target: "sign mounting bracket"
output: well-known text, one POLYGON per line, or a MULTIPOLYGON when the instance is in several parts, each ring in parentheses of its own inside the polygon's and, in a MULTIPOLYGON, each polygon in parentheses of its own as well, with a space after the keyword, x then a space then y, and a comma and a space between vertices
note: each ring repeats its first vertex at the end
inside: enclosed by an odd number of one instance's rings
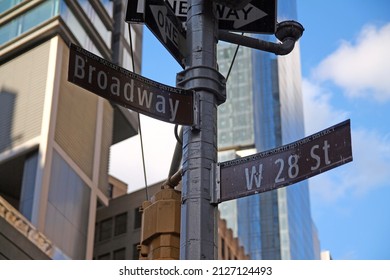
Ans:
POLYGON ((200 130, 200 109, 199 111, 200 103, 200 96, 198 92, 194 91, 194 102, 193 106, 194 106, 193 110, 194 118, 193 116, 194 122, 194 123, 192 127, 193 129, 200 130))
POLYGON ((214 185, 211 190, 211 197, 210 204, 215 204, 215 205, 219 203, 221 199, 220 178, 220 164, 218 163, 214 164, 212 164, 211 169, 211 180, 210 180, 214 185), (215 176, 214 178, 212 177, 215 176))

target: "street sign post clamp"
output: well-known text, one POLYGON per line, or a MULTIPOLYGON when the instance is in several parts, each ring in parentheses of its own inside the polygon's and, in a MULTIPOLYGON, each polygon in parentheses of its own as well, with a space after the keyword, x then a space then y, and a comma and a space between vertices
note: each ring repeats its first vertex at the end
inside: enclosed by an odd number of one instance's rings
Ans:
POLYGON ((211 180, 210 180, 214 185, 211 190, 211 199, 210 204, 217 205, 220 201, 221 197, 220 186, 220 164, 218 163, 214 164, 212 164, 211 169, 211 180))
POLYGON ((216 70, 211 67, 203 66, 196 66, 194 67, 190 67, 181 72, 177 73, 176 82, 177 86, 188 89, 191 89, 196 91, 203 90, 211 91, 216 97, 218 106, 226 101, 226 80, 224 76, 216 70), (199 86, 195 86, 196 83, 199 86))
POLYGON ((193 123, 192 128, 196 130, 200 130, 200 96, 198 92, 194 91, 194 96, 193 111, 194 125, 193 123))

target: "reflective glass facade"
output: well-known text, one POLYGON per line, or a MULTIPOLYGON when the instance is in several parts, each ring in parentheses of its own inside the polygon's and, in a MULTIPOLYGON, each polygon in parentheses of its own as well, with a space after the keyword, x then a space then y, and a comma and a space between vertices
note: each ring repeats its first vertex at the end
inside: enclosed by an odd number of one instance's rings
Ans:
MULTIPOLYGON (((0 27, 0 45, 4 44, 42 24, 56 16, 61 16, 68 27, 79 42, 82 47, 98 55, 102 56, 101 52, 97 49, 90 36, 78 18, 64 0, 47 0, 14 18, 0 27)), ((101 36, 106 46, 110 48, 111 46, 112 33, 99 16, 88 0, 79 0, 76 5, 81 5, 83 12, 89 19, 98 32, 96 35, 101 36)), ((1 1, 0 10, 0 14, 8 11, 24 1, 1 1)), ((107 12, 112 18, 113 14, 113 6, 112 1, 105 0, 101 2, 107 12)))
MULTIPOLYGON (((117 131, 116 143, 134 135, 133 118, 128 111, 117 112, 117 107, 93 94, 88 94, 67 81, 68 59, 69 55, 68 44, 72 42, 98 55, 121 65, 123 60, 130 65, 129 60, 124 54, 130 53, 129 41, 125 36, 129 31, 124 20, 126 0, 77 1, 57 0, 34 1, 26 0, 0 0, 0 128, 0 156, 0 196, 6 199, 43 234, 51 241, 54 249, 50 256, 55 259, 91 259, 93 254, 93 231, 97 203, 109 203, 105 196, 108 183, 107 179, 110 146, 114 143, 113 137, 117 131), (114 129, 115 115, 118 119, 114 129)), ((143 29, 136 27, 134 32, 138 34, 133 39, 138 45, 134 49, 138 71, 140 67, 140 56, 138 52, 143 29)), ((115 233, 119 235, 123 230, 123 216, 118 216, 115 233)), ((116 257, 121 258, 124 252, 118 251, 116 257)))
POLYGON ((3 0, 1 1, 0 2, 0 13, 4 13, 3 12, 8 10, 15 6, 24 0, 3 0))
MULTIPOLYGON (((35 27, 58 14, 59 14, 59 0, 53 0, 49 1, 45 1, 33 8, 8 22, 0 27, 0 45, 5 43, 30 30, 35 27)), ((0 6, 0 13, 8 10, 23 1, 5 1, 5 3, 0 6)))
POLYGON ((53 153, 52 171, 50 181, 50 187, 48 197, 48 202, 45 223, 45 234, 68 256, 72 256, 73 259, 85 259, 87 236, 88 222, 90 199, 90 189, 80 177, 57 152, 53 153))
MULTIPOLYGON (((297 140, 304 137, 303 114, 301 87, 299 44, 297 44, 294 51, 285 57, 278 57, 272 54, 240 47, 234 66, 228 81, 227 94, 227 102, 219 107, 218 123, 219 135, 219 149, 231 150, 231 154, 237 156, 239 149, 255 147, 258 152, 266 150, 297 140), (245 106, 240 107, 240 102, 246 100, 245 106), (241 133, 241 137, 235 137, 235 132, 241 133)), ((303 181, 292 186, 261 194, 238 199, 228 204, 223 203, 220 207, 222 217, 229 220, 229 226, 236 229, 236 234, 252 259, 315 259, 319 257, 315 255, 308 186, 307 182, 303 181), (235 217, 232 213, 237 213, 235 217)), ((225 44, 219 44, 218 60, 222 74, 226 74, 231 62, 236 46, 225 44)), ((279 0, 278 5, 278 21, 289 19, 296 20, 296 0, 279 0)), ((259 38, 269 41, 275 40, 273 36, 255 35, 259 38)))
MULTIPOLYGON (((228 102, 220 106, 218 112, 219 123, 218 136, 218 148, 228 149, 232 147, 240 146, 253 145, 254 141, 253 108, 252 104, 253 100, 252 87, 253 81, 252 68, 247 66, 251 64, 252 51, 247 48, 240 48, 238 54, 239 58, 236 62, 227 83, 228 90, 227 94, 228 98, 228 102)), ((218 56, 218 60, 220 67, 220 72, 224 74, 228 72, 231 61, 235 51, 234 47, 225 44, 219 48, 218 56)))

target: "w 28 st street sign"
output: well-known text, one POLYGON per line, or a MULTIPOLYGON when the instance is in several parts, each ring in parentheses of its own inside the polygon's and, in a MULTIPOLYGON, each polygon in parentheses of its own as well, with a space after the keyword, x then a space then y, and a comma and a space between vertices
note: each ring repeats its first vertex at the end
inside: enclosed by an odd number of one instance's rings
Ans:
POLYGON ((217 178, 217 203, 250 195, 260 193, 287 186, 294 183, 298 182, 346 163, 352 161, 351 135, 350 132, 350 120, 343 122, 308 137, 284 146, 260 153, 230 161, 219 163, 219 178, 217 178))

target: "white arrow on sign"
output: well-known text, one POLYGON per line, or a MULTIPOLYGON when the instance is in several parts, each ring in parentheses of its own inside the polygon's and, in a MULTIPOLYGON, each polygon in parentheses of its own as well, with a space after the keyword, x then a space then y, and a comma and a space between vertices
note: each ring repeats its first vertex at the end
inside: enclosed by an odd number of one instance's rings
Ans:
POLYGON ((167 43, 167 37, 179 50, 182 48, 182 44, 185 42, 185 38, 181 35, 180 31, 176 28, 175 24, 167 17, 167 7, 158 5, 150 5, 150 8, 152 12, 153 16, 158 27, 161 35, 165 43, 167 43))
MULTIPOLYGON (((241 10, 235 10, 222 5, 217 5, 217 16, 219 20, 230 21, 234 21, 233 26, 236 29, 240 28, 251 23, 256 21, 266 16, 266 13, 250 3, 241 10)), ((176 16, 183 17, 187 17, 187 0, 166 0, 169 4, 173 10, 176 16)))
POLYGON ((249 4, 246 6, 241 10, 234 10, 229 8, 225 6, 218 5, 217 8, 217 15, 220 20, 234 21, 233 27, 235 28, 239 28, 251 23, 264 17, 267 15, 265 12, 259 9, 253 5, 249 4))

